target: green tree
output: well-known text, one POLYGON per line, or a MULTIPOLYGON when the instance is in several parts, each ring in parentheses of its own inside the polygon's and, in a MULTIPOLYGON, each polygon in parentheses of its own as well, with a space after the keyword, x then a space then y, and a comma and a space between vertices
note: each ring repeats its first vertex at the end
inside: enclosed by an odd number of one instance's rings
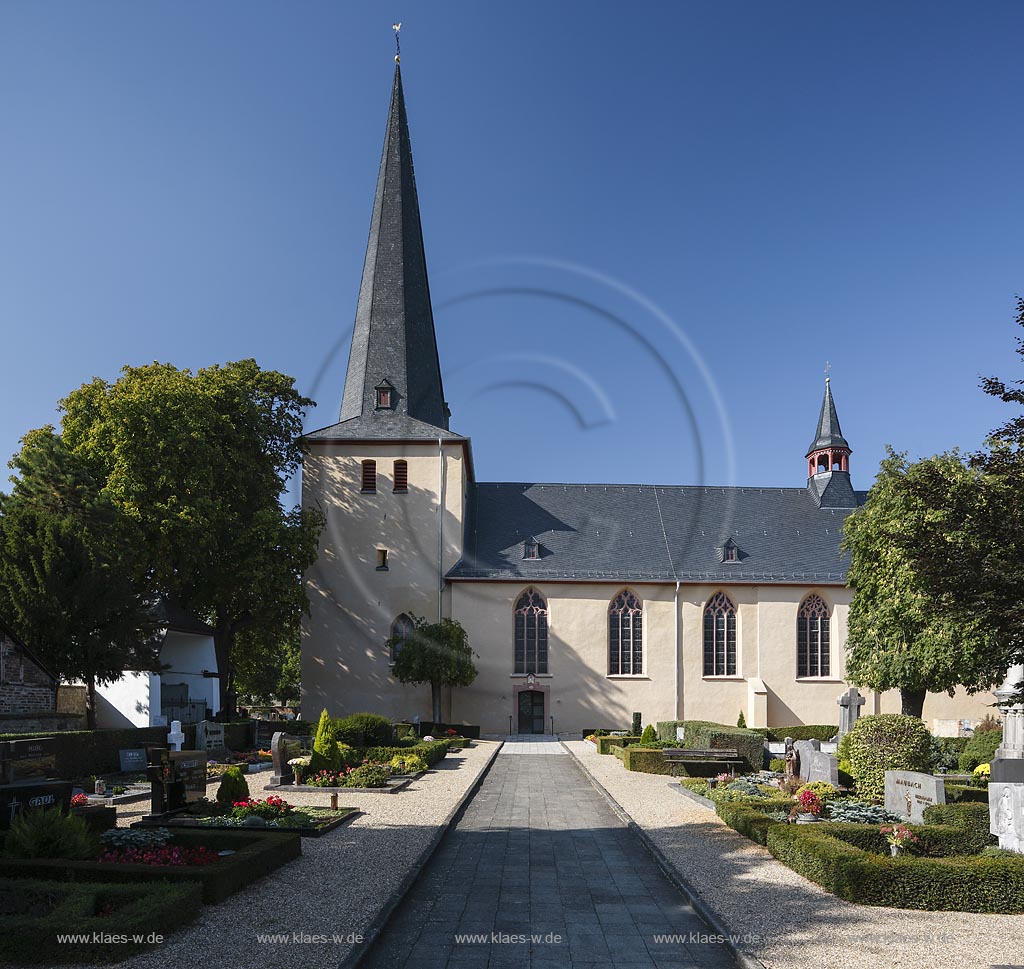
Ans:
POLYGON ((10 466, 18 472, 11 495, 0 496, 0 607, 11 626, 55 674, 65 680, 80 679, 86 683, 87 727, 95 727, 96 686, 120 678, 126 670, 158 670, 158 657, 153 638, 155 625, 147 600, 148 587, 135 524, 122 514, 82 461, 67 451, 51 426, 28 433, 10 466))
MULTIPOLYGON (((981 450, 971 456, 970 464, 981 476, 982 486, 977 489, 950 489, 942 476, 926 469, 913 483, 914 498, 933 509, 917 539, 916 555, 922 580, 934 596, 940 599, 952 621, 984 624, 994 644, 993 663, 1003 671, 1024 659, 1024 416, 1018 413, 992 432, 981 450)), ((996 377, 983 378, 981 388, 989 395, 1018 408, 1024 404, 1024 380, 1005 381, 996 377)), ((1017 324, 1024 329, 1024 298, 1017 297, 1017 324)), ((1024 340, 1018 337, 1016 353, 1024 358, 1024 340)))
POLYGON ((961 685, 973 692, 991 687, 1005 669, 989 627, 975 616, 952 615, 944 597, 937 595, 921 574, 920 537, 935 525, 936 508, 918 494, 917 485, 922 476, 941 484, 945 494, 976 502, 985 482, 954 453, 934 457, 912 464, 890 448, 864 506, 845 519, 843 546, 852 556, 847 582, 855 589, 849 615, 847 675, 854 683, 880 691, 899 689, 904 714, 921 718, 927 692, 952 692, 961 685))
POLYGON ((62 436, 69 451, 83 460, 119 509, 137 525, 150 560, 152 584, 157 593, 170 596, 195 615, 206 618, 214 628, 222 716, 230 718, 234 711, 233 666, 235 640, 245 629, 279 630, 293 627, 308 606, 301 575, 315 559, 322 519, 318 511, 282 507, 287 480, 298 468, 302 457, 301 424, 305 408, 313 402, 297 394, 292 377, 262 369, 251 359, 191 372, 160 363, 126 368, 114 384, 96 378, 63 400, 62 436))
POLYGON ((236 693, 240 701, 257 704, 270 704, 276 702, 287 705, 298 702, 300 697, 301 669, 300 659, 301 653, 299 632, 297 628, 283 631, 258 627, 250 627, 241 631, 236 640, 234 661, 236 693))
POLYGON ((466 632, 458 621, 446 617, 437 623, 427 623, 423 618, 414 618, 414 629, 401 643, 397 636, 387 642, 388 648, 401 645, 393 670, 394 675, 400 682, 413 684, 430 683, 432 696, 432 718, 435 723, 441 722, 441 691, 443 686, 469 686, 476 679, 477 671, 473 663, 474 654, 469 644, 466 632))

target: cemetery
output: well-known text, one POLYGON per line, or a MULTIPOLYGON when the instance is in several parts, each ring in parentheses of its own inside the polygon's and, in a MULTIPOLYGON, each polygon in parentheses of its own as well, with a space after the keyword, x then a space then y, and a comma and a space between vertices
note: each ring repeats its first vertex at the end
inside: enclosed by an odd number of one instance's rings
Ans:
MULTIPOLYGON (((768 850, 791 869, 840 898, 861 904, 936 911, 1024 913, 1024 783, 1020 782, 1024 753, 1024 707, 1002 704, 1002 721, 983 722, 970 738, 934 738, 919 718, 893 714, 859 716, 863 700, 853 687, 836 700, 841 710, 839 727, 817 726, 752 730, 702 722, 667 722, 615 733, 594 730, 586 738, 600 754, 616 756, 628 771, 679 776, 677 792, 715 811, 726 824, 768 850)), ((1013 686, 1024 672, 1015 668, 998 696, 1014 697, 1013 686)))

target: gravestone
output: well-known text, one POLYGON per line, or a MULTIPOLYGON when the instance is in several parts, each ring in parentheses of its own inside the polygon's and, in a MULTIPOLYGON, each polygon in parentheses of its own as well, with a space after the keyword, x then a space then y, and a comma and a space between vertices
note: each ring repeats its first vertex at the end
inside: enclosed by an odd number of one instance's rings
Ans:
POLYGON ((273 735, 270 746, 272 758, 272 776, 266 787, 271 788, 293 783, 294 779, 294 772, 288 761, 302 754, 302 739, 283 732, 278 732, 273 735))
POLYGON ((204 798, 206 793, 206 772, 208 756, 206 751, 181 751, 164 748, 150 748, 147 776, 151 783, 151 816, 169 814, 184 810, 189 804, 204 798))
POLYGON ((54 779, 49 776, 54 769, 55 757, 55 746, 52 737, 0 743, 0 830, 6 830, 18 813, 26 809, 51 807, 59 805, 65 812, 69 810, 72 788, 71 782, 54 779))
POLYGON ((797 741, 792 745, 797 759, 797 774, 802 781, 807 782, 808 778, 808 772, 813 754, 820 753, 821 746, 820 741, 814 739, 797 741))
POLYGON ((1024 854, 1024 784, 991 782, 988 787, 990 815, 990 833, 998 837, 1000 848, 1018 853, 1024 854))
POLYGON ((834 755, 821 751, 811 751, 808 756, 808 762, 806 772, 806 783, 822 781, 838 788, 839 784, 838 769, 838 760, 834 755))
POLYGON ((914 823, 923 823, 923 812, 927 807, 937 804, 945 804, 945 782, 942 777, 911 771, 885 771, 885 809, 914 823))
POLYGON ((148 764, 145 749, 139 748, 135 749, 119 749, 119 763, 121 772, 144 771, 148 764))
POLYGON ((203 720, 196 725, 196 748, 211 753, 218 753, 225 751, 225 729, 223 724, 211 721, 203 720))
POLYGON ((865 699, 856 687, 851 687, 836 700, 840 708, 840 719, 838 733, 840 738, 850 731, 853 727, 860 715, 860 709, 865 703, 865 699))

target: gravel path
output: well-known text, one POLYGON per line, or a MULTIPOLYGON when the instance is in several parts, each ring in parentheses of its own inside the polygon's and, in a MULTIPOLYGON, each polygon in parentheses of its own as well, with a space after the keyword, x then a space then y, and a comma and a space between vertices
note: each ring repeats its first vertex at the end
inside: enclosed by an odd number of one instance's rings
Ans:
MULTIPOLYGON (((499 744, 480 740, 470 749, 449 753, 436 767, 398 794, 341 794, 339 803, 366 812, 321 838, 303 838, 301 858, 287 864, 216 906, 206 906, 194 924, 172 935, 166 943, 118 964, 131 969, 209 969, 245 969, 266 964, 278 969, 336 969, 357 943, 333 940, 334 935, 366 934, 430 841, 486 767, 499 744), (287 941, 259 941, 257 934, 285 934, 287 941), (297 941, 292 933, 326 937, 329 941, 297 941)), ((290 803, 328 806, 328 793, 290 793, 280 790, 290 803)), ((264 797, 269 772, 246 775, 253 796, 264 797)), ((145 811, 125 813, 124 823, 145 811)))
POLYGON ((757 939, 737 942, 739 948, 771 969, 847 969, 971 969, 1018 966, 1024 962, 1024 916, 911 911, 852 904, 833 897, 774 859, 767 850, 733 831, 708 810, 669 789, 667 777, 626 771, 617 757, 599 754, 585 741, 567 741, 564 745, 617 803, 644 830, 675 867, 679 875, 732 933, 757 939))

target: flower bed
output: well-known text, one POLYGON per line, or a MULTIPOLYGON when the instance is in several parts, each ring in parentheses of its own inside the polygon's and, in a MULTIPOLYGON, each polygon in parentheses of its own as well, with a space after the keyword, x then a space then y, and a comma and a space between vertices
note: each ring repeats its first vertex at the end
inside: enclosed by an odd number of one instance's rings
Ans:
POLYGON ((156 935, 164 936, 194 920, 202 905, 202 891, 198 884, 119 885, 4 879, 0 881, 0 948, 5 958, 17 963, 50 965, 69 962, 105 962, 123 959, 156 943, 156 935), (58 935, 74 934, 85 938, 80 942, 58 941, 58 935), (112 937, 123 937, 125 941, 113 944, 108 940, 112 937))
POLYGON ((202 888, 203 901, 216 903, 301 854, 301 839, 296 835, 233 831, 208 831, 176 828, 169 843, 177 848, 206 848, 218 853, 231 852, 218 856, 216 862, 198 865, 172 865, 134 862, 84 861, 61 859, 22 859, 0 858, 0 878, 31 878, 78 882, 150 882, 168 880, 179 883, 198 883, 202 888))

